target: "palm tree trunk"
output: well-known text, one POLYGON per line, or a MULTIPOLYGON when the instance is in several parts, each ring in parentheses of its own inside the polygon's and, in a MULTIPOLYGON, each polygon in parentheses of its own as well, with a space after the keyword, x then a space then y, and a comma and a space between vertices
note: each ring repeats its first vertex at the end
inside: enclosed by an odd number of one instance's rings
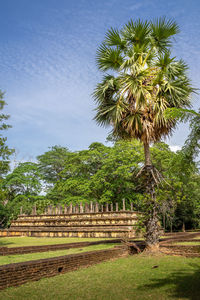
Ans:
POLYGON ((152 174, 154 170, 151 160, 149 143, 144 143, 145 164, 146 178, 146 183, 145 181, 148 203, 147 201, 146 229, 145 240, 146 244, 146 248, 151 251, 155 251, 158 250, 159 246, 159 236, 160 230, 159 232, 157 205, 156 201, 155 188, 156 183, 152 174))
POLYGON ((145 142, 144 144, 144 148, 145 160, 145 166, 152 166, 150 154, 150 148, 149 143, 145 142))

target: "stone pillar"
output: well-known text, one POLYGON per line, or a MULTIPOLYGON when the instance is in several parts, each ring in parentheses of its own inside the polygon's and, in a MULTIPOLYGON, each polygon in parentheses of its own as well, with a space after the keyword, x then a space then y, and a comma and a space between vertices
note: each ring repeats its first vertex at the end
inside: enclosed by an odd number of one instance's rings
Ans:
POLYGON ((81 201, 80 204, 80 213, 83 213, 83 206, 81 201))
POLYGON ((51 215, 51 205, 48 205, 48 215, 51 215))
POLYGON ((52 207, 52 215, 55 215, 56 214, 55 209, 55 207, 52 207))
POLYGON ((101 212, 105 211, 104 210, 104 206, 102 204, 101 206, 101 212))
POLYGON ((63 209, 61 205, 59 205, 59 214, 63 214, 63 209))
POLYGON ((99 205, 96 201, 95 206, 95 212, 98 213, 99 211, 99 205))
POLYGON ((36 209, 36 205, 34 205, 32 209, 32 215, 36 215, 37 213, 36 209))
POLYGON ((110 211, 109 210, 109 206, 107 202, 106 204, 106 212, 110 211))
POLYGON ((93 211, 93 203, 94 202, 90 201, 90 213, 94 212, 93 211))
POLYGON ((116 204, 116 212, 120 211, 119 210, 118 205, 118 201, 116 204))
POLYGON ((55 214, 58 215, 59 213, 59 205, 57 205, 55 209, 55 214))
POLYGON ((89 211, 89 207, 88 203, 85 203, 85 213, 88 213, 89 211))
POLYGON ((76 207, 74 205, 72 210, 73 212, 74 215, 76 212, 76 207))
POLYGON ((110 211, 113 212, 113 203, 111 203, 110 206, 110 211))
POLYGON ((75 213, 77 213, 78 215, 79 211, 79 206, 80 205, 76 204, 75 209, 75 213))
POLYGON ((23 207, 21 205, 20 210, 20 215, 24 214, 23 213, 23 207))
POLYGON ((123 201, 123 209, 121 210, 125 211, 126 210, 125 203, 125 199, 121 200, 123 201))
POLYGON ((73 208, 72 203, 70 203, 69 210, 69 214, 72 214, 73 208))
POLYGON ((68 212, 68 208, 66 204, 64 206, 64 214, 67 214, 68 212))
POLYGON ((133 211, 133 203, 131 201, 131 211, 133 211))

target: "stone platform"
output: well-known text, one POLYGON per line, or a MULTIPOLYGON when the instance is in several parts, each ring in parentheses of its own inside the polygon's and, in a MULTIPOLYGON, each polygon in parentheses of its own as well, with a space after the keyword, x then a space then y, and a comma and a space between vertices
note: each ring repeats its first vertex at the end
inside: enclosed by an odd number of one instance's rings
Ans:
POLYGON ((45 214, 39 215, 38 216, 34 207, 31 215, 26 215, 22 214, 18 216, 17 220, 11 222, 11 227, 7 230, 0 230, 0 236, 21 236, 44 237, 66 237, 111 238, 120 238, 125 236, 131 238, 135 236, 135 227, 139 213, 132 210, 125 210, 125 203, 123 206, 123 210, 119 211, 117 206, 114 212, 112 204, 101 208, 101 212, 98 205, 90 204, 90 207, 84 207, 82 206, 73 208, 73 206, 65 207, 64 211, 60 206, 55 208, 49 207, 46 209, 45 214))

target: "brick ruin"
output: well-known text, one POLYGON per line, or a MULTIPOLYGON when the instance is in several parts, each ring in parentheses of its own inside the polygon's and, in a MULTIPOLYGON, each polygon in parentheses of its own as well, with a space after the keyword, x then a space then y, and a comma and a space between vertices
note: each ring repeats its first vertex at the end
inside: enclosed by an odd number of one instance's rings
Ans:
POLYGON ((128 251, 123 247, 115 247, 115 248, 103 250, 93 251, 78 254, 74 254, 57 257, 50 258, 17 263, 5 265, 0 266, 0 290, 4 289, 11 286, 17 286, 25 283, 29 281, 33 281, 38 280, 44 277, 49 277, 57 275, 76 270, 82 267, 86 267, 105 261, 115 258, 122 257, 128 255, 128 251))
POLYGON ((12 221, 10 228, 6 230, 0 230, 0 236, 21 236, 44 237, 72 237, 117 238, 126 237, 131 238, 135 236, 135 228, 138 218, 139 212, 133 211, 133 207, 132 204, 130 210, 126 210, 125 204, 125 200, 123 200, 123 206, 122 210, 119 210, 117 202, 114 207, 112 203, 110 204, 101 205, 92 202, 73 206, 72 204, 64 206, 64 210, 61 205, 54 207, 50 205, 46 208, 44 214, 38 215, 37 212, 36 207, 34 206, 30 215, 24 214, 22 208, 17 220, 12 221))

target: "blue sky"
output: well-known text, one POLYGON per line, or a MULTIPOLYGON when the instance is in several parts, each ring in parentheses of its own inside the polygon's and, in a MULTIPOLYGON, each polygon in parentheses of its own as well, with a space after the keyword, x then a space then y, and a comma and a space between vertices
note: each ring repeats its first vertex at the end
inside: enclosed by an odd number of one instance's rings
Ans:
MULTIPOLYGON (((0 88, 6 92, 5 99, 8 104, 5 111, 11 115, 9 122, 14 127, 7 132, 9 146, 15 147, 18 160, 29 160, 47 151, 49 146, 58 145, 65 146, 72 150, 86 149, 93 141, 105 142, 109 129, 98 127, 92 119, 94 115, 94 105, 91 94, 96 84, 101 78, 102 74, 98 71, 95 62, 96 49, 104 38, 106 32, 111 26, 119 28, 132 19, 151 19, 162 16, 175 19, 181 28, 181 32, 177 37, 174 45, 173 54, 185 60, 190 68, 189 74, 195 87, 200 87, 200 2, 196 0, 175 0, 162 1, 154 0, 150 1, 146 0, 104 0, 98 1, 90 0, 0 0, 1 9, 0 28, 1 41, 0 46, 0 88)), ((171 145, 176 146, 182 145, 188 133, 187 125, 181 125, 167 142, 171 145)), ((200 107, 199 96, 195 96, 193 102, 196 109, 200 107)))

